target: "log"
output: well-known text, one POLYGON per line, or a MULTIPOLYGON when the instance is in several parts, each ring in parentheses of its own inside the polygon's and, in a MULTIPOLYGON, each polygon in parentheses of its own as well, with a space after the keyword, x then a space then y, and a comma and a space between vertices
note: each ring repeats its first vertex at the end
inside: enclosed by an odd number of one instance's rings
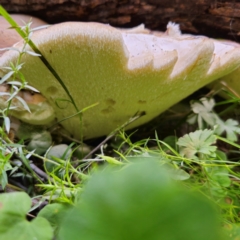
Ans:
POLYGON ((240 41, 240 3, 235 0, 157 0, 50 0, 0 0, 2 6, 11 13, 26 13, 40 18, 50 23, 56 23, 66 21, 95 21, 104 23, 108 23, 113 26, 122 27, 132 27, 144 23, 146 27, 155 30, 164 30, 167 23, 172 21, 180 24, 181 29, 184 33, 188 33, 206 35, 210 37, 231 39, 236 41, 240 41))

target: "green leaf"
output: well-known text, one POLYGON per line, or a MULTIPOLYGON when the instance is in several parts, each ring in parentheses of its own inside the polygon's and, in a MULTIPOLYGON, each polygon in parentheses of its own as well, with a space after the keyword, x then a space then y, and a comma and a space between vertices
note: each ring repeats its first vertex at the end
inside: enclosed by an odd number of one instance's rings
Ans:
POLYGON ((222 167, 218 167, 214 166, 216 167, 212 168, 211 173, 211 177, 213 181, 214 179, 214 182, 218 182, 221 186, 225 187, 229 187, 230 186, 232 182, 229 177, 229 174, 228 169, 222 167))
POLYGON ((54 204, 49 204, 46 206, 39 212, 38 217, 42 217, 48 220, 52 227, 57 230, 58 227, 67 211, 70 207, 70 205, 58 203, 52 203, 54 204))
POLYGON ((52 139, 51 134, 47 131, 41 131, 37 132, 33 132, 31 138, 31 139, 28 145, 27 144, 27 149, 30 151, 35 150, 35 153, 40 155, 45 153, 49 147, 50 147, 52 143, 52 139))
POLYGON ((208 186, 210 187, 211 194, 214 196, 223 198, 227 196, 228 192, 227 189, 232 183, 232 182, 229 177, 229 172, 227 168, 223 166, 224 167, 217 166, 213 166, 215 167, 205 167, 206 171, 208 172, 209 178, 208 186))
POLYGON ((222 160, 227 161, 228 160, 227 155, 226 153, 220 150, 216 150, 216 155, 218 160, 222 160))
POLYGON ((41 55, 32 51, 27 51, 25 52, 33 56, 37 56, 40 57, 41 55))
POLYGON ((72 153, 71 145, 69 146, 65 144, 60 144, 52 147, 48 152, 46 158, 53 160, 50 162, 51 161, 46 161, 45 164, 46 170, 49 172, 55 172, 56 176, 60 177, 58 178, 63 178, 66 172, 66 167, 65 165, 71 157, 72 153), (56 164, 52 163, 54 162, 58 163, 56 164), (62 160, 66 160, 66 162, 64 161, 62 160))
POLYGON ((9 72, 2 77, 0 81, 0 84, 2 84, 14 74, 14 71, 11 71, 9 72))
POLYGON ((52 239, 53 233, 52 229, 49 223, 46 219, 40 217, 36 217, 35 219, 30 222, 26 220, 26 215, 28 211, 31 207, 31 199, 26 193, 22 192, 16 192, 12 193, 4 193, 0 194, 0 239, 9 240, 17 239, 18 240, 34 239, 41 240, 48 240, 52 239))
POLYGON ((30 113, 31 113, 30 109, 28 105, 24 99, 18 96, 15 96, 16 99, 22 104, 24 109, 30 113))
POLYGON ((153 153, 143 152, 142 154, 134 156, 127 156, 126 159, 128 161, 134 162, 146 160, 147 161, 158 161, 164 168, 168 170, 169 175, 171 179, 178 180, 182 180, 180 181, 186 180, 190 178, 190 175, 182 169, 173 167, 172 165, 167 165, 166 163, 170 162, 169 161, 165 156, 159 153, 153 153))
POLYGON ((66 160, 70 158, 72 153, 72 151, 71 147, 65 144, 60 144, 53 146, 48 152, 46 157, 50 159, 54 160, 54 158, 58 158, 66 160))
POLYGON ((172 168, 170 169, 169 170, 169 171, 171 175, 170 175, 172 179, 177 180, 182 180, 180 181, 186 180, 190 178, 190 175, 188 173, 181 169, 176 169, 172 168))
POLYGON ((2 171, 0 175, 0 184, 3 190, 4 188, 5 190, 5 188, 8 183, 8 177, 6 172, 4 171, 2 171))
POLYGON ((228 140, 235 142, 238 140, 237 134, 240 134, 240 129, 238 121, 231 119, 226 120, 226 122, 225 122, 220 119, 218 119, 217 122, 217 128, 215 130, 216 134, 220 135, 225 132, 226 132, 226 136, 228 140))
POLYGON ((13 169, 9 161, 9 160, 13 154, 14 153, 5 153, 5 151, 3 150, 1 151, 0 152, 0 187, 1 185, 2 189, 6 189, 5 188, 8 183, 8 174, 6 172, 11 170, 13 169))
POLYGON ((188 121, 189 123, 193 124, 197 122, 200 129, 203 129, 204 125, 204 122, 206 122, 208 126, 214 126, 217 116, 213 111, 213 107, 215 106, 215 102, 214 99, 201 98, 200 101, 193 101, 191 102, 191 106, 193 113, 193 114, 189 116, 188 121))
POLYGON ((107 156, 103 155, 97 155, 100 157, 110 164, 120 165, 124 165, 124 163, 112 157, 107 156))
POLYGON ((10 131, 11 124, 10 121, 9 117, 5 116, 3 116, 5 128, 7 133, 11 132, 10 131))
POLYGON ((225 226, 227 227, 225 227, 229 236, 229 240, 240 240, 240 225, 238 222, 237 224, 235 223, 233 224, 229 224, 225 226))
POLYGON ((210 146, 215 143, 216 143, 216 138, 213 134, 213 130, 204 129, 206 130, 198 130, 194 132, 185 135, 178 140, 177 143, 180 147, 180 152, 182 156, 192 159, 197 159, 199 158, 195 155, 198 154, 202 154, 211 156, 215 156, 216 148, 217 150, 216 146, 210 146))
POLYGON ((162 141, 167 145, 163 145, 162 148, 164 151, 170 150, 169 149, 169 145, 172 149, 176 150, 177 149, 176 145, 177 137, 175 136, 168 136, 162 141))
POLYGON ((218 217, 215 210, 207 200, 201 196, 189 192, 180 185, 178 185, 168 176, 168 172, 156 161, 146 160, 128 164, 123 167, 109 167, 94 173, 86 185, 83 192, 80 196, 80 201, 69 211, 60 228, 59 235, 60 240, 68 239, 91 240, 95 239, 100 240, 121 240, 125 239, 138 240, 147 240, 145 239, 157 240, 161 239, 165 240, 184 240, 188 239, 195 240, 218 240, 222 239, 219 232, 218 217))

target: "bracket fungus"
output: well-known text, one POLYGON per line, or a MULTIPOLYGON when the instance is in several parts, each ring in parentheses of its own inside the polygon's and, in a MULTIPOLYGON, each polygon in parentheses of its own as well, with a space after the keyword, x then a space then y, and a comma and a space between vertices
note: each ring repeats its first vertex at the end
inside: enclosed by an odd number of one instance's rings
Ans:
MULTIPOLYGON (((0 17, 0 49, 11 47, 17 42, 21 40, 21 36, 13 29, 10 28, 10 24, 1 16, 0 17)), ((17 24, 21 26, 31 22, 31 27, 34 28, 44 25, 46 25, 46 22, 43 21, 38 18, 29 16, 30 15, 12 14, 11 16, 15 21, 17 24)), ((5 51, 0 51, 0 57, 4 52, 5 51)))
MULTIPOLYGON (((67 118, 77 113, 75 107, 69 102, 69 98, 64 89, 38 57, 25 55, 22 60, 24 64, 21 71, 30 85, 38 89, 44 97, 46 104, 41 110, 47 112, 46 117, 50 111, 58 121, 69 118, 61 123, 65 129, 76 138, 80 138, 81 131, 85 139, 106 135, 129 120, 137 112, 145 112, 145 115, 126 128, 133 128, 149 121, 171 106, 203 86, 232 72, 240 66, 240 48, 236 46, 202 36, 196 36, 181 34, 177 25, 169 22, 166 33, 154 32, 146 29, 142 26, 133 29, 125 30, 98 23, 68 22, 57 24, 36 32, 32 36, 32 40, 63 81, 79 109, 83 109, 94 104, 99 104, 83 112, 81 124, 77 116, 67 118)), ((0 67, 9 66, 10 62, 15 62, 19 54, 15 51, 7 51, 0 58, 0 67)), ((38 118, 38 123, 28 120, 29 123, 37 124, 48 123, 52 118, 46 118, 42 112, 38 118)), ((37 107, 32 110, 32 114, 38 115, 37 107)), ((7 73, 1 68, 0 77, 7 73)), ((19 119, 26 121, 19 112, 19 119)), ((15 46, 21 48, 22 42, 15 46)))

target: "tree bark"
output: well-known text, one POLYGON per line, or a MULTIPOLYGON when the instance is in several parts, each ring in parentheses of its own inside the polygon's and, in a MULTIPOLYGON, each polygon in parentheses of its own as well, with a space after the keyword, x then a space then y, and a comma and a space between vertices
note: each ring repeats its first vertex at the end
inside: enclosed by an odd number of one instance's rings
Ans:
POLYGON ((240 41, 240 3, 235 0, 49 0, 0 0, 0 3, 11 13, 26 13, 40 18, 50 23, 54 23, 66 21, 95 21, 104 23, 108 23, 114 26, 121 27, 132 27, 144 23, 146 27, 155 30, 165 30, 166 24, 170 21, 179 23, 182 31, 190 33, 206 35, 210 37, 232 39, 236 41, 240 41))

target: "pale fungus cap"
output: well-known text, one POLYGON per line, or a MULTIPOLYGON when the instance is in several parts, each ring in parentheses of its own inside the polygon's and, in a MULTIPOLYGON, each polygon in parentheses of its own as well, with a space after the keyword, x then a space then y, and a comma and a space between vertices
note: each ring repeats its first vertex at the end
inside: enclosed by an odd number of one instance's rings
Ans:
MULTIPOLYGON (((13 98, 12 100, 11 107, 15 107, 11 111, 11 115, 27 123, 33 124, 36 125, 43 125, 48 124, 54 121, 55 115, 53 108, 50 105, 47 100, 42 94, 27 90, 21 90, 17 95, 17 97, 19 97, 23 99, 27 104, 30 111, 27 111, 23 104, 17 98, 13 98)), ((1 109, 5 109, 7 108, 9 103, 8 102, 9 94, 10 90, 8 85, 6 84, 2 84, 4 85, 0 85, 0 91, 1 95, 0 100, 0 107, 1 109)))
MULTIPOLYGON (((11 29, 10 26, 10 25, 1 15, 0 17, 0 49, 4 48, 11 47, 17 42, 21 40, 22 40, 21 36, 17 33, 15 29, 11 29)), ((44 25, 48 24, 38 18, 32 17, 28 15, 15 14, 11 14, 11 16, 19 26, 26 26, 24 25, 31 21, 32 22, 31 27, 34 28, 44 25)), ((0 51, 0 57, 4 52, 5 51, 0 51)))
MULTIPOLYGON (((214 88, 215 90, 219 92, 220 95, 226 98, 229 98, 229 96, 225 93, 219 90, 223 89, 229 92, 230 92, 237 97, 240 98, 240 67, 233 71, 229 73, 229 74, 221 76, 217 81, 215 81, 209 85, 210 88, 214 88)), ((232 46, 239 49, 240 48, 240 44, 238 44, 238 43, 226 40, 221 40, 221 44, 228 45, 232 46)))
MULTIPOLYGON (((170 23, 166 34, 151 32, 141 27, 128 30, 117 29, 107 25, 96 23, 66 22, 49 27, 33 34, 32 39, 42 53, 62 79, 80 110, 98 102, 98 105, 87 110, 83 113, 81 125, 77 116, 70 118, 60 124, 76 138, 80 138, 82 132, 84 138, 92 138, 108 134, 112 131, 126 122, 137 112, 146 112, 144 116, 127 127, 133 128, 149 121, 171 106, 203 86, 233 71, 240 66, 240 48, 201 36, 181 35, 178 26, 170 23)), ((47 106, 44 110, 49 113, 51 107, 58 121, 67 118, 77 112, 69 101, 64 101, 69 99, 65 91, 39 58, 27 54, 23 59, 23 64, 22 72, 29 84, 39 90, 46 99, 47 106)), ((18 54, 14 51, 8 51, 0 59, 0 67, 8 66, 11 61, 16 61, 18 54)), ((4 70, 0 70, 0 76, 4 76, 4 70)), ((38 117, 39 123, 42 117, 38 117)), ((46 122, 43 116, 42 121, 46 122)))

